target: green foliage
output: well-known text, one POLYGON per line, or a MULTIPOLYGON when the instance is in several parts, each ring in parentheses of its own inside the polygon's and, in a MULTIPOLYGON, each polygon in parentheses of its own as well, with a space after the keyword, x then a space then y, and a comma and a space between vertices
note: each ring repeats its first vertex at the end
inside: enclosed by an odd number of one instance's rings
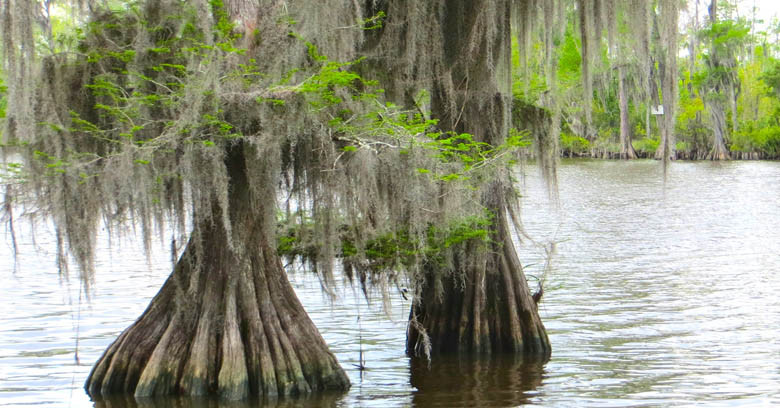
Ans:
POLYGON ((458 163, 460 171, 438 176, 442 181, 466 180, 470 178, 468 174, 491 162, 505 151, 517 147, 510 143, 517 143, 517 140, 511 140, 506 144, 495 148, 487 143, 475 141, 472 135, 465 133, 445 132, 447 133, 431 132, 425 135, 429 140, 421 145, 431 151, 434 157, 445 163, 458 163))
POLYGON ((447 228, 441 231, 432 227, 432 231, 433 239, 428 241, 430 246, 435 252, 439 252, 439 248, 449 248, 461 244, 465 242, 474 240, 482 242, 488 242, 490 237, 490 228, 493 223, 493 215, 488 213, 481 217, 469 217, 465 219, 454 222, 447 228))
MULTIPOLYGON (((532 68, 539 62, 532 60, 526 63, 531 66, 527 71, 522 69, 520 61, 521 56, 516 36, 512 41, 512 68, 514 75, 512 87, 513 98, 522 100, 528 103, 532 103, 538 100, 544 92, 549 90, 549 86, 544 75, 538 70, 532 68)), ((535 56, 527 56, 531 59, 535 56)))
MULTIPOLYGON (((444 253, 449 249, 467 242, 484 243, 490 242, 490 233, 494 216, 486 212, 483 216, 465 217, 451 222, 443 227, 429 225, 423 237, 412 236, 408 231, 400 230, 382 233, 359 246, 355 243, 361 241, 353 235, 353 231, 346 225, 340 228, 340 250, 338 255, 348 269, 360 265, 361 270, 380 272, 390 270, 399 270, 415 264, 422 258, 429 263, 439 263, 444 261, 444 253)), ((320 255, 321 247, 318 242, 313 241, 315 225, 311 217, 299 213, 294 215, 294 223, 280 214, 277 247, 277 253, 289 259, 300 258, 307 261, 316 260, 320 255)))
MULTIPOLYGON (((496 146, 474 140, 473 136, 467 133, 443 132, 436 129, 437 121, 420 112, 404 111, 394 104, 380 100, 384 90, 376 88, 377 82, 366 80, 352 69, 363 61, 335 62, 322 55, 314 44, 303 39, 295 33, 290 33, 305 44, 314 65, 314 73, 299 84, 287 85, 291 72, 271 89, 271 93, 291 92, 303 97, 314 112, 329 115, 327 124, 345 145, 340 148, 345 153, 352 153, 362 148, 374 149, 380 145, 397 148, 402 153, 414 148, 420 148, 428 151, 429 155, 443 164, 454 165, 444 168, 419 168, 418 173, 427 174, 440 181, 470 181, 475 173, 491 166, 504 165, 512 161, 510 153, 528 145, 524 132, 515 131, 511 133, 504 144, 496 146), (360 109, 356 108, 349 103, 359 103, 360 109), (377 142, 385 138, 386 142, 377 142)), ((260 103, 270 103, 282 106, 284 101, 264 97, 256 100, 260 103)), ((425 99, 426 94, 419 94, 418 99, 425 99)))
MULTIPOLYGON (((112 37, 112 31, 135 26, 139 30, 146 30, 155 43, 140 54, 130 47, 130 43, 98 42, 82 46, 87 54, 86 63, 89 69, 99 73, 85 87, 91 94, 94 101, 91 112, 71 111, 70 126, 58 130, 71 132, 78 137, 87 137, 99 142, 119 145, 128 142, 142 150, 137 150, 133 163, 144 166, 151 163, 154 155, 167 156, 170 151, 167 145, 181 143, 197 143, 208 148, 242 136, 227 119, 217 103, 205 104, 198 116, 199 122, 184 125, 172 119, 182 111, 189 109, 190 93, 195 92, 202 82, 201 73, 193 71, 188 65, 193 61, 200 61, 201 66, 221 63, 235 55, 242 55, 245 51, 233 45, 241 38, 233 32, 233 26, 224 10, 220 0, 210 1, 217 22, 212 33, 213 41, 208 43, 194 25, 196 15, 187 13, 176 17, 188 20, 179 36, 170 36, 163 27, 140 20, 135 9, 116 11, 107 18, 89 23, 87 27, 90 38, 112 37)), ((227 76, 227 81, 244 81, 248 78, 259 75, 252 59, 227 76)), ((121 148, 103 150, 102 156, 112 155, 121 148)), ((209 90, 203 94, 208 97, 209 90)))
POLYGON ((361 27, 365 30, 373 30, 378 29, 383 27, 384 21, 386 17, 386 13, 383 11, 379 11, 376 15, 372 16, 361 21, 361 27))
POLYGON ((242 37, 235 30, 235 25, 231 20, 225 8, 222 0, 209 0, 216 23, 214 27, 215 46, 227 54, 242 54, 247 50, 236 47, 236 41, 242 37))
POLYGON ((573 26, 568 26, 566 32, 562 45, 559 50, 560 56, 559 63, 558 76, 563 83, 574 84, 581 82, 582 68, 582 58, 580 50, 581 46, 579 38, 574 33, 573 26))
MULTIPOLYGON (((569 127, 564 123, 561 139, 561 151, 567 155, 580 155, 592 152, 615 151, 619 125, 619 111, 616 68, 620 64, 625 74, 634 147, 645 155, 655 154, 658 121, 654 118, 648 125, 645 118, 647 106, 656 95, 647 94, 653 89, 660 95, 661 87, 648 88, 648 78, 658 82, 662 67, 656 53, 663 48, 659 42, 666 35, 658 31, 665 29, 659 21, 651 22, 649 44, 653 62, 652 78, 647 77, 647 67, 639 67, 646 59, 638 53, 644 48, 643 39, 636 35, 639 4, 626 5, 619 1, 614 5, 617 39, 614 50, 605 48, 607 30, 594 34, 594 61, 591 67, 595 87, 592 101, 582 101, 582 42, 577 21, 578 13, 569 11, 565 29, 557 26, 554 30, 559 37, 553 41, 553 56, 557 58, 557 82, 554 95, 544 93, 553 89, 546 81, 543 68, 543 30, 538 30, 530 40, 531 48, 523 51, 529 57, 527 65, 519 62, 520 48, 513 42, 513 68, 518 71, 527 67, 527 71, 513 77, 513 96, 529 105, 549 107, 556 103, 569 127), (585 128, 585 106, 592 105, 592 120, 588 125, 588 141, 578 139, 575 134, 585 128)), ((750 22, 734 10, 729 10, 730 3, 719 1, 719 17, 713 25, 705 15, 700 15, 700 29, 681 30, 680 46, 687 46, 695 40, 697 54, 690 59, 691 66, 680 59, 679 86, 680 93, 676 109, 675 137, 683 157, 702 158, 711 149, 712 131, 708 109, 716 105, 726 109, 736 106, 733 112, 725 112, 727 131, 737 130, 736 134, 725 136, 732 150, 762 153, 761 157, 772 158, 773 127, 780 122, 780 63, 775 58, 778 47, 771 41, 780 31, 780 25, 775 21, 766 32, 752 31, 750 22), (737 98, 735 106, 731 98, 737 98)), ((658 3, 646 3, 653 19, 661 16, 658 3)), ((607 22, 601 20, 601 27, 606 28, 607 22)))
POLYGON ((702 53, 702 58, 705 63, 705 67, 696 73, 694 83, 698 89, 705 93, 706 99, 723 98, 723 91, 727 88, 734 87, 738 82, 737 72, 738 56, 744 48, 750 29, 746 21, 722 20, 711 24, 700 30, 698 34, 707 46, 706 50, 702 53))
POLYGON ((688 91, 687 81, 683 81, 680 87, 679 107, 679 111, 677 117, 678 128, 683 128, 690 122, 696 119, 704 110, 704 102, 699 96, 688 91))
POLYGON ((600 127, 595 138, 590 144, 590 148, 600 152, 619 153, 621 148, 617 141, 619 136, 618 131, 615 127, 600 127))
POLYGON ((726 19, 717 21, 713 24, 710 24, 699 31, 699 36, 709 44, 709 55, 717 54, 718 55, 735 55, 748 38, 750 31, 750 26, 746 20, 736 20, 726 19))
MULTIPOLYGON (((414 186, 398 201, 427 199, 444 191, 471 194, 498 169, 512 162, 513 152, 528 144, 525 133, 514 130, 499 147, 480 142, 471 134, 442 130, 422 107, 410 111, 383 100, 383 91, 357 73, 360 61, 332 61, 313 44, 294 32, 284 37, 287 27, 279 29, 274 40, 285 44, 295 66, 253 60, 219 0, 209 1, 214 19, 204 23, 188 2, 166 3, 167 12, 151 18, 133 7, 96 15, 96 20, 84 25, 76 53, 62 57, 69 65, 55 71, 65 79, 63 88, 45 89, 46 94, 76 98, 40 122, 43 137, 34 140, 35 158, 29 162, 58 189, 67 184, 69 197, 85 205, 78 220, 85 230, 96 223, 102 209, 110 209, 118 224, 139 214, 143 229, 174 212, 190 210, 175 201, 192 200, 194 217, 209 217, 218 209, 228 218, 229 185, 224 153, 244 139, 240 149, 269 151, 269 163, 252 163, 246 174, 265 181, 289 171, 294 179, 286 188, 319 190, 328 198, 357 201, 355 190, 341 185, 351 171, 364 172, 360 159, 376 153, 377 162, 399 161, 379 169, 394 177, 398 169, 414 186), (306 152, 299 154, 315 163, 299 165, 289 145, 297 145, 306 152), (279 134, 286 121, 296 121, 279 134), (211 32, 201 32, 211 22, 211 32)), ((408 262, 420 256, 432 259, 459 243, 487 240, 489 221, 473 217, 450 222, 449 208, 435 213, 449 225, 424 225, 430 220, 416 213, 411 221, 361 234, 339 230, 343 257, 386 266, 408 262)), ((280 233, 279 252, 311 258, 325 247, 321 224, 300 216, 280 233)), ((461 214, 474 214, 479 198, 457 205, 461 214)), ((383 15, 359 22, 366 30, 380 27, 383 15)), ((341 223, 353 226, 371 210, 348 208, 359 216, 341 223)), ((257 190, 272 191, 279 185, 261 185, 257 190)), ((316 207, 321 217, 335 208, 316 207)), ((79 237, 94 236, 88 231, 79 231, 79 237)), ((384 197, 387 191, 374 187, 384 197)))
POLYGON ((761 125, 755 122, 744 122, 742 127, 732 135, 730 149, 731 151, 748 152, 761 152, 770 158, 780 157, 780 125, 768 125, 770 124, 761 125))
POLYGON ((7 90, 7 88, 4 83, 2 73, 0 70, 0 119, 1 121, 4 117, 5 119, 6 105, 6 97, 5 97, 7 90))
POLYGON ((647 156, 652 156, 657 150, 660 144, 660 140, 656 138, 650 138, 646 137, 641 139, 632 141, 632 145, 637 153, 647 156))
POLYGON ((324 56, 318 55, 316 60, 322 63, 318 72, 298 86, 296 92, 306 95, 310 105, 316 109, 333 106, 341 103, 342 99, 336 93, 336 88, 348 88, 353 91, 357 91, 357 87, 361 85, 369 86, 373 84, 363 80, 358 74, 348 69, 351 65, 358 64, 360 60, 352 62, 345 62, 345 63, 330 61, 324 56))
POLYGON ((34 153, 34 157, 42 162, 46 170, 48 175, 53 176, 53 175, 65 173, 65 169, 70 163, 65 162, 61 159, 41 151, 36 150, 34 153))
POLYGON ((767 85, 771 91, 771 95, 777 97, 775 98, 780 98, 780 60, 774 60, 774 59, 770 61, 769 66, 760 76, 761 81, 767 85))
POLYGON ((561 132, 561 136, 560 145, 562 150, 565 155, 574 155, 578 156, 587 153, 590 147, 590 142, 586 139, 582 137, 571 134, 567 132, 561 132))
POLYGON ((2 162, 0 165, 0 184, 9 184, 7 185, 22 183, 25 181, 26 172, 24 171, 24 167, 22 163, 14 162, 2 162))
MULTIPOLYGON (((705 109, 704 101, 699 94, 689 91, 690 81, 686 80, 681 81, 679 88, 678 114, 676 120, 675 129, 676 137, 679 142, 676 148, 678 152, 709 151, 709 136, 711 132, 706 128, 706 124, 703 120, 707 115, 705 109)), ((655 143, 642 145, 643 153, 650 154, 654 153, 653 147, 658 142, 653 142, 655 143)), ((687 79, 687 74, 685 71, 682 76, 687 79)))

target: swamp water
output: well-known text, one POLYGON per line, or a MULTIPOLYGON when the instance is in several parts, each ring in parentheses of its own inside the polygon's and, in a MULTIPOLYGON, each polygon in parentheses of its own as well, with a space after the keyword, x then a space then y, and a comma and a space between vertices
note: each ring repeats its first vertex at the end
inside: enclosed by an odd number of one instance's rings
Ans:
MULTIPOLYGON (((780 162, 672 163, 666 188, 663 184, 660 163, 652 161, 564 161, 560 168, 560 211, 551 210, 535 168, 528 166, 518 182, 524 194, 523 217, 526 230, 536 243, 524 239, 518 250, 533 286, 543 270, 545 242, 556 242, 557 251, 551 272, 545 276, 545 295, 539 309, 553 344, 553 357, 546 365, 504 357, 478 360, 440 359, 430 365, 404 357, 404 341, 408 302, 392 292, 389 317, 381 310, 381 299, 375 295, 370 306, 351 288, 340 289, 338 301, 331 303, 322 296, 316 277, 294 272, 290 277, 305 307, 354 383, 348 393, 272 403, 266 406, 421 407, 475 406, 502 407, 526 404, 548 406, 780 406, 780 162), (362 347, 367 371, 356 369, 362 347)), ((49 234, 40 233, 33 237, 25 225, 16 225, 21 235, 19 266, 15 273, 9 236, 4 234, 0 248, 0 397, 1 407, 93 407, 81 387, 92 365, 109 343, 143 311, 170 271, 170 258, 161 244, 149 266, 135 243, 103 243, 90 300, 79 301, 79 282, 74 271, 69 281, 60 277, 54 265, 55 248, 49 234)), ((186 400, 130 401, 115 400, 95 404, 100 407, 216 406, 242 407, 259 405, 186 400)))

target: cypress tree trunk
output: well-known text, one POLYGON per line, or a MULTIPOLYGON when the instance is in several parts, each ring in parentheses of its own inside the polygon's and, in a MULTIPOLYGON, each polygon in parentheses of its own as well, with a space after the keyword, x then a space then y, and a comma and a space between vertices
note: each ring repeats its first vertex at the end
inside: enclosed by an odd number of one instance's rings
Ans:
POLYGON ((226 399, 301 394, 327 389, 346 390, 349 386, 348 379, 301 305, 288 281, 265 224, 263 206, 275 206, 273 195, 265 196, 266 202, 259 202, 248 186, 244 146, 230 147, 226 160, 230 182, 229 215, 231 226, 224 225, 221 209, 214 206, 212 217, 202 217, 196 224, 193 236, 171 275, 141 317, 120 335, 97 362, 84 386, 91 397, 133 393, 137 397, 164 395, 218 395, 226 399))
MULTIPOLYGON (((482 204, 494 215, 489 244, 471 242, 462 247, 451 272, 429 269, 419 298, 412 307, 407 335, 407 353, 418 356, 422 353, 462 353, 521 352, 546 357, 550 355, 550 344, 529 289, 513 244, 507 216, 510 204, 507 200, 512 188, 508 172, 499 171, 495 178, 483 187, 482 204)), ((447 35, 442 36, 442 44, 432 44, 444 51, 443 75, 434 81, 431 102, 432 111, 442 129, 451 129, 472 134, 475 140, 497 146, 504 142, 509 128, 511 101, 510 28, 510 2, 505 0, 447 0, 440 3, 441 14, 436 15, 447 35)))
POLYGON ((720 96, 716 94, 709 98, 709 109, 712 125, 713 136, 712 147, 706 158, 709 160, 729 160, 730 158, 729 152, 725 145, 725 138, 726 126, 725 111, 720 96))
MULTIPOLYGON (((592 128, 593 124, 592 112, 593 88, 593 77, 592 68, 593 66, 594 52, 597 47, 595 43, 602 33, 596 31, 594 27, 594 0, 577 0, 577 7, 581 42, 582 62, 583 97, 582 99, 584 115, 582 137, 591 142, 595 139, 595 133, 592 128)), ((593 149, 591 149, 591 156, 595 155, 593 149)))
POLYGON ((664 51, 664 57, 662 85, 664 113, 663 152, 665 166, 668 160, 675 160, 677 155, 676 150, 676 140, 675 127, 677 111, 677 103, 679 95, 678 86, 679 81, 678 74, 678 34, 679 0, 665 0, 660 3, 660 38, 664 51))
POLYGON ((672 88, 670 81, 676 81, 676 77, 670 77, 671 74, 665 62, 660 64, 659 70, 662 71, 660 76, 661 84, 661 91, 663 95, 663 101, 661 105, 663 108, 663 114, 657 117, 657 122, 660 134, 660 142, 654 156, 655 160, 664 160, 664 164, 669 160, 676 160, 674 125, 674 103, 670 95, 676 95, 676 87, 672 88))
MULTIPOLYGON (((705 96, 705 100, 709 106, 712 130, 713 134, 712 147, 706 158, 709 160, 729 160, 730 156, 728 150, 725 145, 726 119, 725 117, 724 98, 721 88, 724 86, 728 87, 734 85, 725 80, 726 84, 722 83, 712 87, 709 91, 709 95, 705 96)), ((708 63, 711 69, 724 69, 722 61, 723 56, 718 54, 718 48, 714 46, 715 39, 712 38, 713 51, 708 63)), ((717 21, 718 4, 716 0, 712 0, 708 8, 709 17, 712 25, 716 25, 717 21)))
POLYGON ((410 313, 410 324, 407 333, 407 353, 415 356, 450 353, 469 354, 481 354, 507 352, 518 353, 545 358, 549 357, 551 348, 545 329, 538 314, 536 300, 532 297, 513 244, 505 211, 507 203, 503 199, 502 185, 496 183, 488 190, 486 205, 497 213, 491 242, 486 249, 475 243, 471 243, 464 248, 455 265, 456 273, 445 276, 429 273, 419 299, 414 304, 410 313))
POLYGON ((634 159, 638 157, 631 143, 630 132, 630 127, 628 107, 628 97, 625 82, 625 74, 623 65, 618 65, 619 96, 620 118, 620 140, 621 148, 620 159, 634 159))
POLYGON ((732 125, 731 131, 734 135, 739 129, 739 124, 737 108, 738 100, 739 95, 740 91, 737 84, 731 84, 727 89, 728 94, 730 111, 731 115, 732 125))

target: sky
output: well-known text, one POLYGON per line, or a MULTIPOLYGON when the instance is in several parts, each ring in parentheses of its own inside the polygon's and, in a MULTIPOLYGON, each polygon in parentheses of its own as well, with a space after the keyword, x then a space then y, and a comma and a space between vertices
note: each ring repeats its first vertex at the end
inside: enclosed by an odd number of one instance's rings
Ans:
MULTIPOLYGON (((776 0, 738 0, 738 9, 741 16, 751 17, 752 13, 751 12, 754 5, 757 9, 756 16, 757 20, 763 20, 765 24, 769 23, 773 17, 777 17, 780 16, 780 1, 776 0)), ((706 14, 706 7, 704 11, 706 14)))
POLYGON ((780 1, 776 0, 742 0, 742 6, 746 6, 745 9, 749 10, 752 6, 753 2, 755 2, 755 6, 760 10, 758 15, 767 20, 774 16, 780 15, 780 1))
MULTIPOLYGON (((764 30, 774 17, 780 19, 780 0, 726 0, 732 5, 736 3, 738 8, 738 15, 741 17, 752 18, 752 9, 755 4, 756 10, 756 30, 764 30)), ((684 31, 689 21, 690 15, 694 13, 696 0, 687 0, 688 5, 687 10, 683 10, 680 19, 680 28, 684 31)), ((699 21, 704 21, 707 17, 707 10, 710 0, 698 0, 699 4, 699 21)))

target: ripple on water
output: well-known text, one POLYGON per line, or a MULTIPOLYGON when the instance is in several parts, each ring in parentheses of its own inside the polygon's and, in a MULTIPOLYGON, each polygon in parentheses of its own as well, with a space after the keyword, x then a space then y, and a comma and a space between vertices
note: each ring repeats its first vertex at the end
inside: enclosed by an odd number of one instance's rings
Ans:
MULTIPOLYGON (((523 209, 526 230, 537 242, 558 241, 553 271, 546 277, 545 297, 539 308, 553 344, 553 359, 545 365, 507 359, 441 360, 429 367, 404 356, 405 325, 409 304, 395 294, 387 318, 376 293, 370 306, 347 285, 334 303, 323 298, 315 276, 291 272, 293 284, 306 308, 354 384, 348 394, 313 398, 290 405, 303 406, 425 406, 429 407, 542 405, 560 407, 601 406, 780 406, 780 240, 780 163, 762 162, 706 163, 672 163, 669 186, 664 187, 658 162, 563 161, 559 175, 561 211, 550 211, 536 169, 529 167, 523 209), (361 347, 368 370, 357 370, 361 347)), ((79 281, 59 276, 53 264, 54 244, 43 232, 32 245, 31 237, 21 237, 20 271, 14 273, 8 246, 0 245, 0 274, 6 313, 0 314, 0 406, 83 407, 92 405, 81 388, 92 364, 119 332, 135 320, 167 276, 171 264, 165 251, 156 252, 150 266, 136 247, 101 248, 91 301, 79 303, 79 281), (80 365, 75 362, 75 343, 78 330, 80 365)), ((519 248, 528 275, 541 276, 545 251, 528 240, 519 248)), ((187 406, 179 401, 157 401, 164 406, 187 406)), ((112 407, 137 407, 132 403, 114 402, 112 407)))
MULTIPOLYGON (((755 164, 734 163, 713 168, 687 163, 673 163, 671 184, 665 189, 656 183, 624 183, 622 179, 634 171, 633 178, 641 180, 647 175, 647 163, 632 163, 619 175, 602 173, 599 164, 564 163, 560 174, 562 213, 554 214, 540 206, 526 205, 526 213, 546 214, 548 219, 565 219, 552 231, 544 217, 526 218, 526 228, 535 236, 559 237, 578 236, 578 240, 560 242, 556 268, 548 280, 547 298, 541 310, 553 341, 554 357, 547 370, 566 379, 571 371, 590 385, 608 375, 603 371, 575 370, 571 365, 597 364, 600 369, 619 363, 623 368, 615 374, 640 378, 646 390, 636 393, 619 382, 606 386, 599 385, 591 392, 604 397, 582 402, 609 406, 610 395, 624 393, 624 402, 654 405, 653 400, 664 401, 661 405, 731 401, 736 405, 776 400, 780 389, 780 333, 776 324, 780 319, 778 293, 780 286, 780 209, 777 205, 780 168, 777 163, 759 164, 759 175, 749 173, 755 164), (591 178, 599 178, 599 193, 613 198, 592 198, 586 190, 591 178), (573 362, 559 369, 554 363, 562 350, 573 362), (604 232, 626 225, 613 235, 604 232), (633 199, 638 205, 626 204, 633 199)), ((555 391, 578 390, 582 383, 558 380, 555 391)))

